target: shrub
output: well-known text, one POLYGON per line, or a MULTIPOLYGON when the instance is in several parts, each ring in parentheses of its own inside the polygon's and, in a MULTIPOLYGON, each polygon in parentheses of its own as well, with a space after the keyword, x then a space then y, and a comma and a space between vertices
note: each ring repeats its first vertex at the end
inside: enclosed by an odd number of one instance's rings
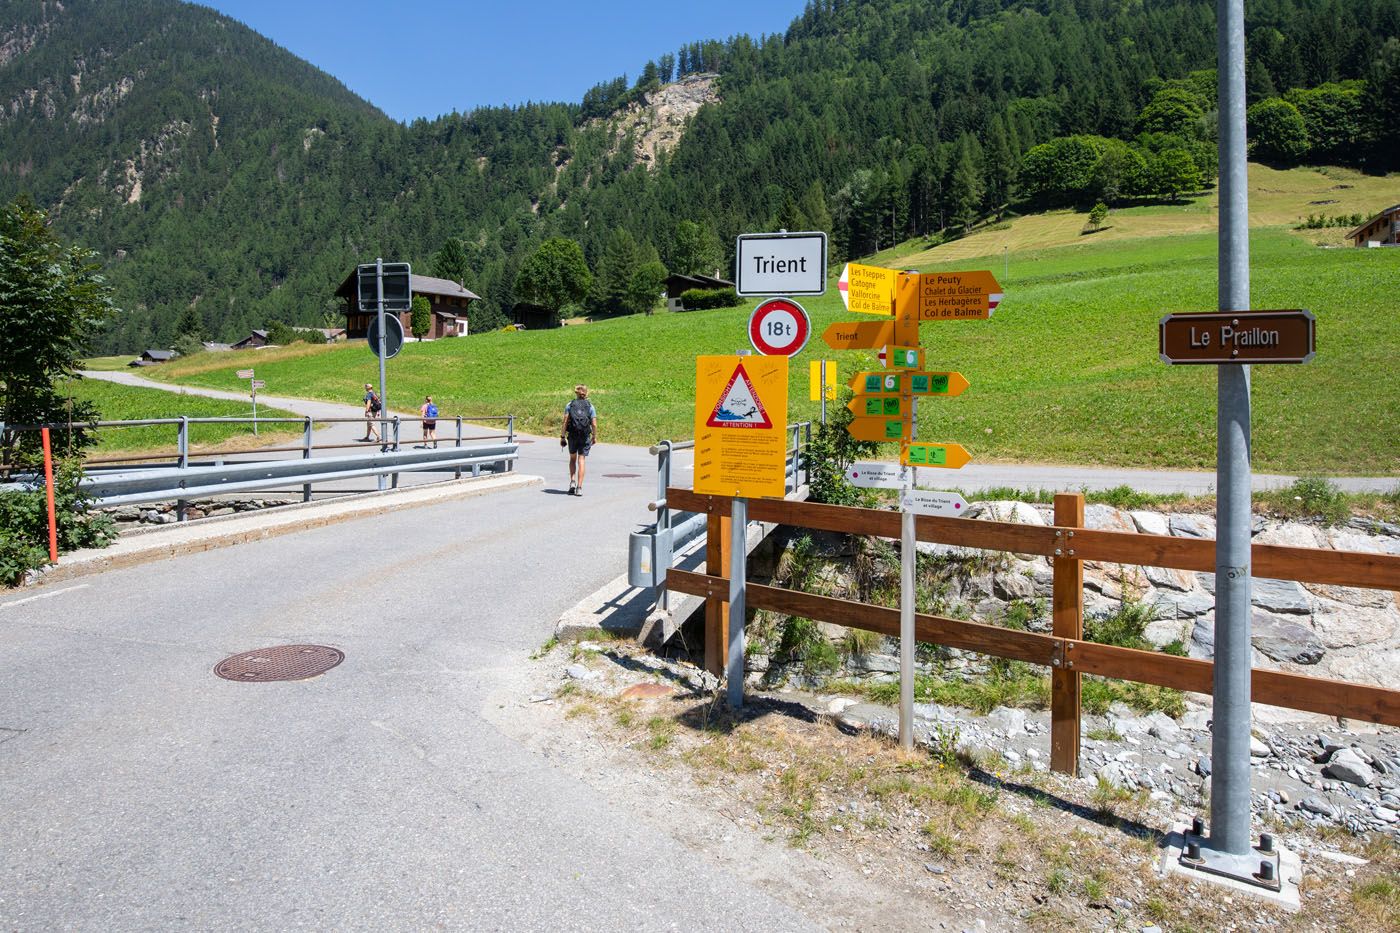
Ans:
POLYGON ((690 289, 683 292, 680 297, 682 309, 688 311, 732 307, 741 303, 734 289, 690 289))
MULTIPOLYGON (((28 571, 48 564, 48 532, 46 496, 42 484, 33 489, 0 493, 0 585, 12 586, 20 583, 28 571)), ((81 472, 77 467, 60 464, 55 473, 55 511, 57 528, 58 550, 62 553, 86 547, 102 547, 115 538, 114 521, 108 516, 88 511, 92 499, 78 487, 81 472)))

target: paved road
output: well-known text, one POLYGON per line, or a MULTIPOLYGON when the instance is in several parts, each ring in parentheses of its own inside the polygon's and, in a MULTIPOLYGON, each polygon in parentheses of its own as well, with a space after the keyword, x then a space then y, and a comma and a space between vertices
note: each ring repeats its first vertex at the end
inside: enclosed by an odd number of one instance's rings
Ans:
MULTIPOLYGON (((1216 478, 1213 472, 1152 470, 1033 464, 972 463, 953 474, 936 470, 921 470, 920 484, 938 488, 955 482, 960 489, 975 491, 999 486, 1023 490, 1103 490, 1125 485, 1144 492, 1209 494, 1214 491, 1216 478)), ((601 444, 588 468, 596 472, 634 471, 643 464, 653 477, 656 465, 643 449, 601 444), (631 465, 613 470, 620 462, 631 465)), ((559 470, 556 439, 520 435, 524 444, 517 469, 548 476, 559 470)), ((358 417, 359 407, 299 399, 265 396, 264 403, 315 418, 358 417)), ((1337 477, 1332 481, 1347 491, 1390 491, 1400 487, 1400 477, 1337 477)), ((126 372, 86 372, 87 377, 178 392, 183 388, 154 382, 126 372)), ((316 433, 316 443, 347 441, 358 434, 356 425, 332 425, 316 433)), ((1290 485, 1297 476, 1257 473, 1251 478, 1256 491, 1290 485)), ((693 462, 687 450, 676 454, 674 465, 676 481, 688 485, 693 462)), ((245 394, 184 387, 191 394, 245 401, 245 394)), ((493 429, 467 426, 463 428, 467 437, 493 433, 493 429)), ((416 426, 405 426, 403 440, 417 436, 416 426)), ((600 431, 606 435, 606 410, 600 413, 600 431)), ((411 481, 405 473, 405 482, 432 480, 430 475, 411 481)))
POLYGON ((518 673, 565 608, 615 575, 624 563, 625 534, 642 514, 647 480, 594 482, 582 500, 557 493, 556 484, 406 511, 0 596, 0 780, 5 803, 0 821, 0 928, 106 930, 163 929, 807 929, 808 921, 498 731, 485 714, 494 694, 519 699, 518 673), (314 680, 279 684, 234 683, 215 678, 210 667, 232 652, 302 642, 333 645, 347 653, 345 663, 314 680))

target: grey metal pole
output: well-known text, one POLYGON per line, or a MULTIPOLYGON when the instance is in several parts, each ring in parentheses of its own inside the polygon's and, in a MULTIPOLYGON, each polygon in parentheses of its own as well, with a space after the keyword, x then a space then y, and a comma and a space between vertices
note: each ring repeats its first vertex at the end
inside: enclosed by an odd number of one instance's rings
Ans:
MULTIPOLYGON (((1210 848, 1233 855, 1250 854, 1250 717, 1251 542, 1250 368, 1244 364, 1218 365, 1216 602, 1212 752, 1210 848)), ((1247 310, 1250 304, 1245 105, 1244 0, 1217 0, 1220 198, 1218 277, 1218 308, 1223 311, 1247 310)))
MULTIPOLYGON (((387 445, 386 429, 387 425, 388 403, 386 388, 386 365, 387 337, 384 312, 383 285, 383 257, 376 257, 376 307, 378 331, 378 351, 380 402, 381 406, 380 419, 380 437, 381 449, 387 445)), ((377 487, 380 491, 386 488, 386 477, 380 473, 377 477, 377 487)))
POLYGON ((257 416, 257 390, 255 386, 251 386, 253 428, 254 436, 258 436, 259 430, 257 416))
POLYGON ((745 656, 745 641, 744 632, 746 580, 747 499, 735 496, 731 505, 731 549, 729 598, 730 612, 727 669, 727 698, 730 708, 737 710, 743 708, 745 656))
MULTIPOLYGON (((461 416, 456 416, 455 421, 456 434, 455 447, 459 449, 462 445, 462 420, 461 416)), ((462 476, 462 472, 459 466, 455 471, 454 478, 460 480, 462 476)))
MULTIPOLYGON (((394 416, 392 420, 393 440, 391 448, 393 452, 397 453, 399 449, 400 433, 400 420, 398 416, 394 416)), ((399 473, 396 472, 392 474, 392 488, 397 489, 399 485, 399 473)))
MULTIPOLYGON (((664 440, 659 443, 657 482, 657 500, 663 504, 657 509, 656 526, 658 534, 666 532, 670 526, 670 508, 665 504, 667 489, 670 483, 671 471, 672 441, 664 440)), ((668 590, 663 579, 658 588, 656 608, 661 611, 668 611, 668 590)))
MULTIPOLYGON (((313 438, 313 419, 307 416, 304 420, 303 453, 303 459, 308 460, 312 458, 313 438)), ((303 501, 309 503, 312 499, 312 483, 303 484, 303 501)))
MULTIPOLYGON (((913 749, 914 660, 915 648, 914 616, 915 612, 915 514, 906 510, 901 510, 901 584, 900 607, 900 670, 899 741, 904 749, 913 749)), ((912 481, 906 477, 904 489, 908 491, 912 481)))
POLYGON ((820 360, 819 379, 820 413, 821 423, 825 426, 827 419, 826 396, 827 391, 826 388, 827 383, 826 374, 827 360, 820 360))
MULTIPOLYGON (((178 450, 178 469, 183 470, 188 469, 189 449, 189 422, 187 416, 181 416, 179 425, 177 442, 178 450)), ((183 499, 177 499, 176 505, 177 521, 184 521, 186 517, 187 501, 183 499)))

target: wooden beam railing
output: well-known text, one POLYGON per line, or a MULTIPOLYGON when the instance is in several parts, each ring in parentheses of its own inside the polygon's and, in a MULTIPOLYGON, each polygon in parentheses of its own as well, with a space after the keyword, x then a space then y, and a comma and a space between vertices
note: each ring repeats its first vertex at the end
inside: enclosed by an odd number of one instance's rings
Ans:
MULTIPOLYGON (((1084 641, 1082 566, 1084 560, 1208 571, 1214 570, 1214 541, 1083 529, 1083 496, 1056 496, 1056 524, 1048 527, 921 516, 915 527, 917 539, 964 547, 1038 554, 1053 558, 1052 635, 1045 635, 917 613, 914 630, 918 640, 1052 668, 1052 767, 1073 774, 1079 764, 1080 676, 1090 674, 1207 694, 1212 693, 1212 662, 1084 641)), ((1257 668, 1252 674, 1252 700, 1269 705, 1400 726, 1400 690, 1257 668)), ((1253 556, 1255 576, 1400 591, 1400 556, 1254 544, 1253 556)), ((758 584, 749 583, 747 606, 899 637, 899 610, 758 584)), ((811 529, 894 538, 899 536, 898 512, 779 500, 749 500, 749 518, 811 529)), ((707 668, 724 671, 723 640, 710 634, 708 622, 727 606, 728 586, 722 564, 709 563, 710 574, 668 570, 668 587, 707 599, 707 668)), ((717 548, 715 518, 729 516, 729 499, 671 487, 665 495, 671 507, 710 515, 710 548, 717 548)))

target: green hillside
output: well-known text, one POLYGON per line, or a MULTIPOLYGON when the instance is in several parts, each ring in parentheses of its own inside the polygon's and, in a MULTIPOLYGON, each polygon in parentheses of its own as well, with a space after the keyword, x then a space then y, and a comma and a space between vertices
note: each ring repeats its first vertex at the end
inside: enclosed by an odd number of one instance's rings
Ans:
MULTIPOLYGON (((320 72, 225 16, 174 0, 13 0, 0 8, 0 200, 26 192, 47 210, 61 237, 99 250, 123 311, 95 349, 108 353, 171 345, 180 325, 226 340, 276 320, 315 325, 337 308, 331 293, 353 264, 381 255, 460 280, 484 298, 469 311, 477 333, 510 315, 520 264, 550 235, 577 239, 598 281, 583 306, 594 315, 616 313, 631 270, 655 256, 673 273, 726 268, 735 233, 781 227, 826 229, 838 257, 865 255, 917 237, 951 241, 979 219, 1103 201, 1128 211, 1210 186, 1214 173, 1214 4, 1209 0, 811 0, 782 35, 694 41, 645 62, 609 62, 600 82, 578 102, 488 108, 400 125, 320 72), (674 150, 644 151, 632 112, 682 76, 705 85, 712 101, 695 112, 674 150)), ((1375 172, 1395 165, 1400 148, 1400 0, 1271 0, 1247 5, 1250 103, 1270 102, 1255 147, 1280 162, 1342 162, 1375 172)))
MULTIPOLYGON (((993 268, 1008 295, 991 321, 923 325, 930 367, 961 371, 973 385, 961 398, 926 402, 921 409, 921 439, 962 442, 982 463, 995 460, 1202 469, 1214 466, 1214 373, 1212 367, 1167 367, 1157 359, 1157 321, 1165 311, 1214 309, 1215 237, 1193 234, 1017 252, 958 263, 957 268, 993 268)), ((407 346, 389 366, 391 408, 411 411, 430 392, 445 416, 515 413, 522 430, 546 435, 558 430, 559 414, 575 381, 593 386, 603 440, 638 443, 693 436, 694 356, 746 347, 747 308, 630 317, 548 331, 491 334, 407 346)), ((1400 473, 1400 378, 1394 353, 1400 334, 1391 290, 1400 273, 1400 253, 1388 250, 1319 250, 1284 229, 1260 229, 1252 237, 1252 281, 1255 307, 1307 307, 1318 316, 1318 357, 1308 366, 1259 366, 1254 369, 1254 456, 1260 471, 1385 475, 1400 473)), ((348 346, 202 355, 161 367, 159 377, 193 385, 236 389, 235 369, 255 362, 270 391, 355 403, 361 382, 376 378, 376 361, 361 341, 348 346)), ((817 405, 808 401, 807 361, 825 356, 839 360, 842 379, 874 362, 868 354, 825 351, 817 336, 793 363, 790 420, 814 417, 817 405)), ((852 319, 833 290, 806 303, 818 334, 833 321, 852 319)))

